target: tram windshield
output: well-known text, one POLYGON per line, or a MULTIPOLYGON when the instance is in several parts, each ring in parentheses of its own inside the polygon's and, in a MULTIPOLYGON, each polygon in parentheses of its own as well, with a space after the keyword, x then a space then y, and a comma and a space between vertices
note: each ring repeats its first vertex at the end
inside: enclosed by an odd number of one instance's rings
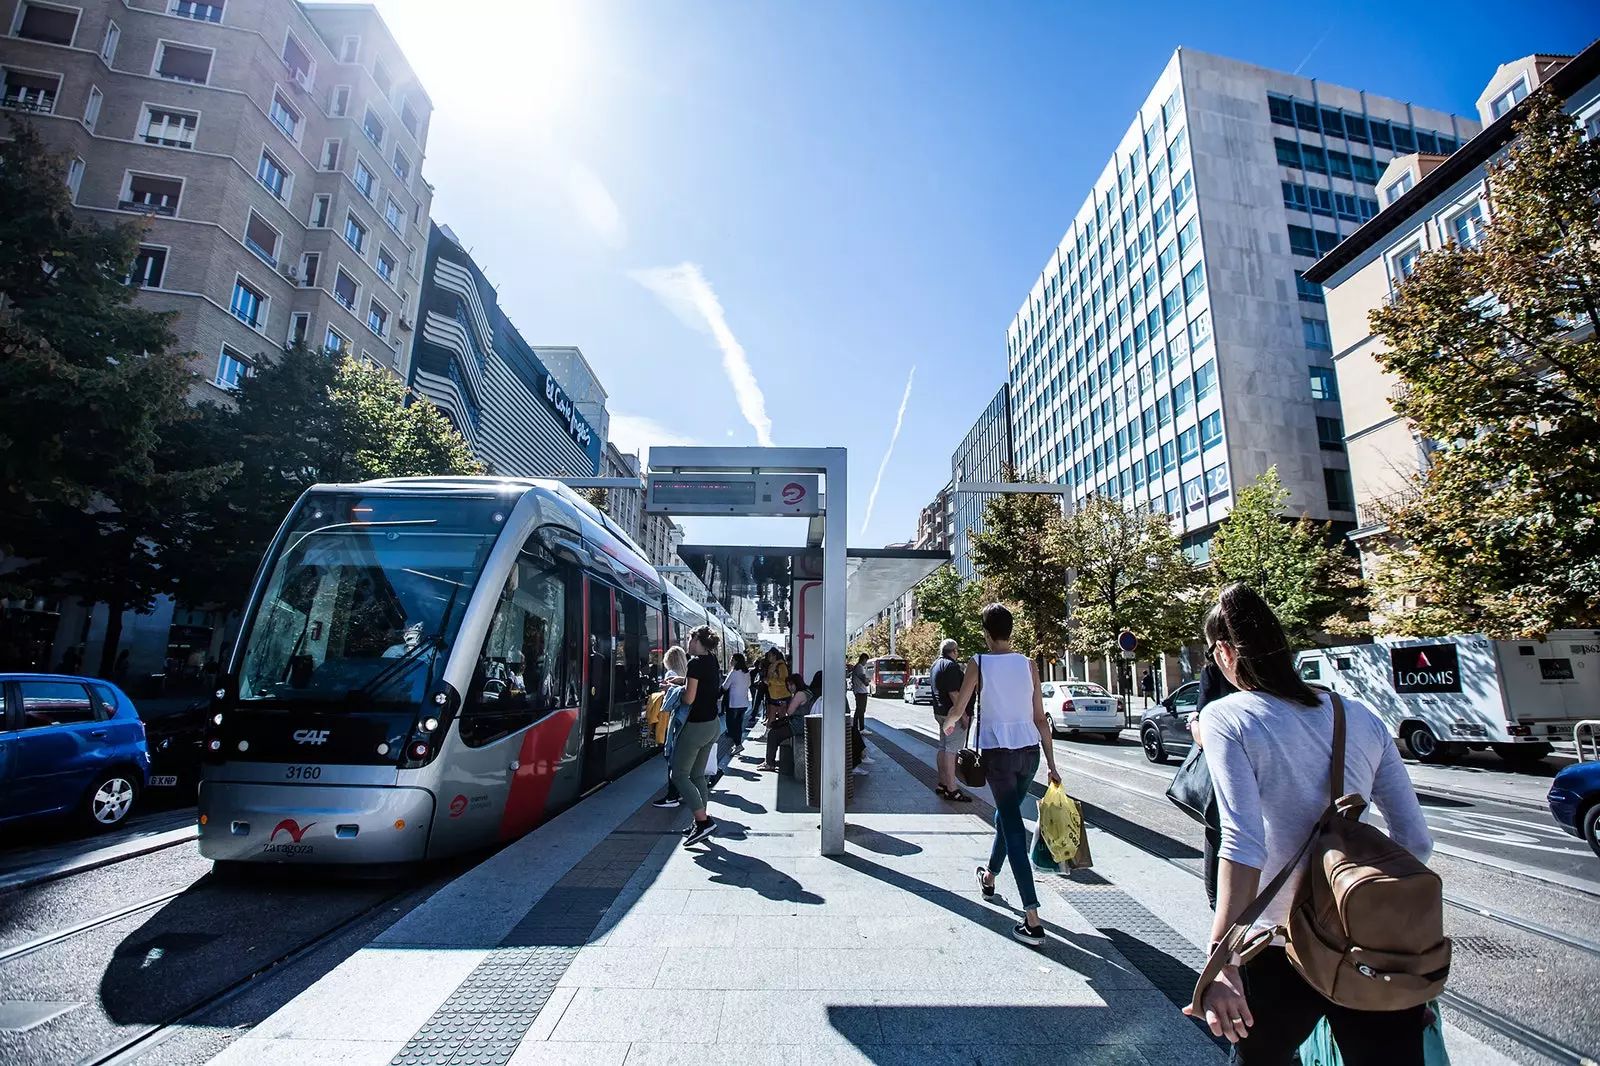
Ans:
POLYGON ((395 497, 327 494, 305 498, 293 515, 247 629, 239 674, 240 700, 348 705, 354 711, 366 706, 418 705, 448 655, 475 586, 509 509, 508 502, 494 497, 462 498, 395 497))

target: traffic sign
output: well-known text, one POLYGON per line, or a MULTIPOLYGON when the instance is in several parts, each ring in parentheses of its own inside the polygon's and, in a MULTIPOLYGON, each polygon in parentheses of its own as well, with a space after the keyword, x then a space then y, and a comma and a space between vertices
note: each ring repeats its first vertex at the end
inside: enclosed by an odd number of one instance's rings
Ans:
POLYGON ((1121 651, 1125 653, 1132 653, 1136 651, 1138 644, 1136 636, 1130 631, 1122 631, 1118 637, 1118 645, 1121 651))

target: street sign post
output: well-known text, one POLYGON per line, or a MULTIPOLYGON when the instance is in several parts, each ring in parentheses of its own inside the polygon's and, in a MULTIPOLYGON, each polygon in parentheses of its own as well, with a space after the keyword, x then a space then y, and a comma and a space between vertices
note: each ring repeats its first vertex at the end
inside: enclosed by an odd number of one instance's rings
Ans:
POLYGON ((1130 631, 1125 630, 1118 635, 1118 646, 1123 653, 1130 655, 1136 652, 1138 643, 1135 635, 1130 631))

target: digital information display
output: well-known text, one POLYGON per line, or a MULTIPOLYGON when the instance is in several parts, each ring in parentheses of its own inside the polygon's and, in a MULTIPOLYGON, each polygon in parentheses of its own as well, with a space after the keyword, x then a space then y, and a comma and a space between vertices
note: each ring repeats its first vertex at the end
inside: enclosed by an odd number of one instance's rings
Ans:
POLYGON ((648 478, 646 512, 681 515, 792 516, 810 517, 820 513, 817 475, 686 475, 652 474, 648 478))

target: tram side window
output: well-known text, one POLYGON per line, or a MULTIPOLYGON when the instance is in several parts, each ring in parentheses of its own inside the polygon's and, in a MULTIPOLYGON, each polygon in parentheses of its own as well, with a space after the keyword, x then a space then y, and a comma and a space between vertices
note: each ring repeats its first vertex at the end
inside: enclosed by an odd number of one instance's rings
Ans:
POLYGON ((575 685, 566 649, 567 605, 567 581, 551 561, 524 550, 509 578, 495 610, 463 712, 462 735, 468 745, 479 746, 528 726, 543 714, 568 704, 575 685))
POLYGON ((648 675, 647 694, 654 691, 665 674, 664 655, 667 645, 665 641, 665 615, 653 605, 645 604, 645 636, 647 648, 648 675))
POLYGON ((613 699, 616 704, 642 701, 647 697, 652 682, 651 639, 646 620, 645 605, 632 597, 619 593, 617 601, 617 624, 613 699))

